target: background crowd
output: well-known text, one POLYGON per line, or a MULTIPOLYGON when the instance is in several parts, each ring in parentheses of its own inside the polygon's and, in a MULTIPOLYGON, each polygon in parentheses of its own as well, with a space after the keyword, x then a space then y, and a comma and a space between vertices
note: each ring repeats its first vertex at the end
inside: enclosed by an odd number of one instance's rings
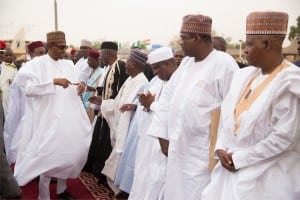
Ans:
MULTIPOLYGON (((148 52, 133 46, 126 60, 118 59, 118 43, 111 41, 103 41, 99 50, 94 49, 90 40, 82 39, 78 50, 73 49, 67 54, 67 37, 63 31, 54 31, 46 34, 47 42, 33 41, 28 46, 29 61, 21 63, 16 60, 14 53, 4 42, 0 40, 0 84, 1 184, 0 196, 4 198, 21 199, 22 193, 19 186, 24 186, 34 179, 39 178, 39 200, 50 199, 49 187, 51 180, 55 180, 57 196, 61 199, 74 199, 67 189, 67 179, 78 177, 82 171, 93 174, 98 180, 98 184, 104 185, 112 190, 116 199, 147 200, 186 200, 271 199, 300 199, 300 183, 296 176, 300 173, 300 88, 300 77, 299 60, 293 63, 283 58, 282 45, 287 32, 288 14, 281 12, 251 12, 246 18, 246 46, 244 50, 248 65, 238 62, 226 52, 226 41, 221 37, 211 37, 213 19, 208 16, 190 14, 183 17, 180 33, 181 49, 173 49, 167 46, 159 47, 148 52), (9 166, 14 166, 13 174, 9 166)), ((300 40, 297 48, 300 55, 300 40)))

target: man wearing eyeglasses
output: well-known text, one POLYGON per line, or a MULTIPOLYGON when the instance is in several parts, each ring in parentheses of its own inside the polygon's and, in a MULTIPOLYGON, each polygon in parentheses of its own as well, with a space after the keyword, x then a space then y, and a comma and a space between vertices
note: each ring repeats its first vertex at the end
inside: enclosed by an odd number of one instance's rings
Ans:
POLYGON ((67 47, 64 33, 60 31, 47 33, 47 40, 48 54, 36 58, 27 64, 28 68, 24 85, 24 89, 26 97, 24 123, 19 146, 15 168, 15 176, 17 181, 20 186, 24 186, 36 177, 40 175, 39 188, 39 194, 38 199, 42 200, 46 200, 50 199, 49 185, 52 176, 57 178, 57 193, 59 198, 64 199, 74 199, 67 190, 66 179, 78 177, 86 160, 88 150, 91 139, 90 131, 91 127, 88 117, 79 95, 84 91, 85 83, 79 83, 79 74, 72 62, 62 59, 67 47))
POLYGON ((160 98, 160 108, 153 120, 157 126, 151 131, 156 131, 158 136, 165 136, 169 139, 168 158, 166 178, 164 199, 169 200, 192 200, 199 199, 203 189, 210 180, 209 165, 209 154, 211 127, 216 128, 213 124, 218 121, 218 110, 229 88, 229 84, 234 71, 239 68, 232 57, 226 53, 214 50, 212 45, 211 32, 212 19, 210 17, 201 15, 188 15, 183 17, 183 21, 180 36, 182 40, 181 45, 185 56, 177 70, 168 82, 160 98))

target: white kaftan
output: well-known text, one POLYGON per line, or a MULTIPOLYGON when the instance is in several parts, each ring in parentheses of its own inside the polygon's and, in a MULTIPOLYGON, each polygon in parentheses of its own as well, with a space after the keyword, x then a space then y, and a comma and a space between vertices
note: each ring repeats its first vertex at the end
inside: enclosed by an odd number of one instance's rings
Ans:
MULTIPOLYGON (((5 147, 7 158, 9 163, 15 163, 18 150, 18 146, 20 139, 21 134, 23 125, 23 119, 25 107, 25 93, 26 77, 26 73, 27 67, 26 62, 17 73, 11 85, 10 90, 8 113, 5 120, 4 129, 4 135, 5 147)), ((27 62, 28 63, 32 61, 27 62)))
POLYGON ((122 86, 115 99, 103 100, 101 106, 101 112, 104 117, 107 121, 109 125, 110 129, 110 133, 111 141, 113 149, 109 157, 105 162, 105 166, 101 172, 108 177, 113 181, 115 180, 116 172, 121 153, 122 153, 124 144, 126 139, 128 129, 132 114, 132 111, 128 111, 121 114, 120 107, 124 104, 133 103, 136 98, 138 93, 142 91, 143 87, 148 83, 148 81, 144 74, 145 73, 140 73, 133 78, 129 77, 122 86))
POLYGON ((202 61, 196 62, 194 57, 185 57, 182 61, 180 66, 174 73, 165 88, 159 101, 160 106, 160 110, 153 120, 157 125, 152 127, 152 131, 160 137, 164 137, 169 138, 169 145, 167 171, 165 187, 165 200, 195 200, 200 198, 202 191, 210 179, 210 174, 208 169, 209 151, 210 115, 212 111, 220 106, 223 99, 227 93, 233 73, 238 67, 234 59, 229 55, 223 52, 212 50, 208 56, 202 61))
POLYGON ((66 78, 73 83, 77 83, 79 79, 78 73, 71 62, 64 60, 55 61, 48 55, 44 55, 36 58, 27 64, 29 69, 26 72, 27 79, 25 87, 25 108, 24 123, 16 162, 14 175, 20 186, 25 185, 33 179, 41 174, 52 177, 56 177, 60 179, 74 178, 78 177, 86 161, 89 147, 91 140, 91 126, 86 112, 81 101, 80 96, 77 95, 76 86, 70 85, 65 89, 60 86, 53 85, 53 78, 66 78))
POLYGON ((136 153, 136 157, 133 182, 132 189, 130 193, 129 200, 160 200, 163 195, 167 162, 167 157, 162 153, 158 138, 154 136, 152 136, 152 132, 149 128, 154 114, 159 109, 158 100, 162 91, 163 87, 166 83, 157 77, 157 76, 152 79, 146 92, 149 91, 153 94, 155 94, 155 100, 152 104, 149 112, 142 111, 140 117, 138 133, 139 135, 139 139, 137 148, 136 153))
POLYGON ((267 200, 281 200, 283 199, 296 200, 300 199, 300 182, 299 178, 300 170, 300 86, 300 71, 298 67, 286 61, 289 66, 281 71, 269 84, 257 98, 248 110, 243 112, 238 119, 240 123, 239 129, 234 137, 234 124, 235 126, 234 111, 237 103, 244 89, 250 80, 260 69, 253 67, 245 68, 237 72, 233 79, 229 93, 222 106, 221 124, 219 131, 219 136, 215 150, 222 149, 233 154, 232 156, 235 167, 238 171, 233 173, 221 166, 220 161, 216 166, 212 173, 211 182, 204 191, 202 197, 203 200, 252 200, 256 199, 267 200))
POLYGON ((94 69, 90 68, 87 62, 88 60, 88 58, 85 58, 83 57, 79 59, 75 65, 75 67, 78 71, 79 69, 79 80, 85 82, 87 82, 93 70, 94 69))

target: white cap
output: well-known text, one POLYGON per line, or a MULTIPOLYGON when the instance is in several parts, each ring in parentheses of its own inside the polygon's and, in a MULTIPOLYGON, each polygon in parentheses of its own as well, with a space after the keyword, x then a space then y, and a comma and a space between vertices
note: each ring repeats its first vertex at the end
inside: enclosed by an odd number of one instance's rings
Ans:
POLYGON ((174 57, 172 49, 170 47, 164 46, 165 47, 161 47, 154 50, 148 54, 148 63, 151 64, 157 63, 163 61, 170 59, 174 57))
POLYGON ((82 39, 81 42, 80 46, 88 47, 92 48, 92 42, 88 40, 84 39, 82 39))

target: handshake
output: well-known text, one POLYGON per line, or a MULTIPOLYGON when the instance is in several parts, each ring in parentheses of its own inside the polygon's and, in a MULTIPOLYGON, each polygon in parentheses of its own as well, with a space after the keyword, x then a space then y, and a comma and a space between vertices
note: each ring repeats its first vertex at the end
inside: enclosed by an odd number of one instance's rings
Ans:
POLYGON ((71 83, 68 79, 64 78, 54 78, 53 81, 54 85, 58 85, 63 87, 64 88, 68 88, 70 84, 71 85, 77 85, 76 91, 77 89, 77 94, 80 95, 84 92, 86 88, 86 84, 84 82, 76 83, 71 83))

